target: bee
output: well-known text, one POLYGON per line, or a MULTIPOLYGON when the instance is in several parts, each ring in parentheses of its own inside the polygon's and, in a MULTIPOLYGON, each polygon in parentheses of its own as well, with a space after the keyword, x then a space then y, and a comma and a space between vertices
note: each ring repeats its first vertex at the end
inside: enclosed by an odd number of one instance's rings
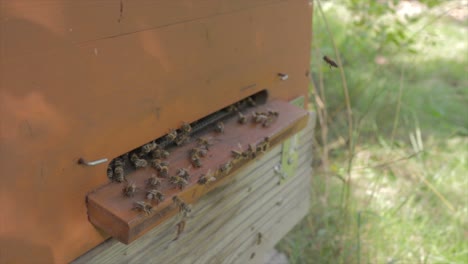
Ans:
POLYGON ((190 140, 190 136, 187 134, 179 134, 175 140, 175 144, 178 146, 182 145, 190 140))
POLYGON ((172 240, 175 241, 179 238, 180 235, 184 230, 186 223, 186 222, 187 221, 184 220, 180 221, 177 225, 177 232, 176 237, 172 240))
POLYGON ((148 166, 148 162, 146 160, 142 159, 140 159, 138 155, 134 153, 133 153, 130 159, 133 163, 136 169, 146 167, 148 166))
POLYGON ((226 108, 227 112, 231 113, 239 110, 238 109, 235 105, 230 105, 227 109, 226 108))
POLYGON ((243 157, 242 152, 234 150, 231 150, 231 153, 234 159, 234 160, 241 159, 243 157))
POLYGON ((273 123, 274 119, 272 116, 268 116, 268 117, 262 124, 263 127, 268 127, 273 123))
POLYGON ((214 144, 211 142, 211 138, 199 137, 201 138, 197 138, 197 143, 199 146, 203 146, 207 150, 209 150, 209 147, 214 144))
POLYGON ((243 124, 245 124, 247 121, 247 119, 245 115, 240 112, 238 112, 238 123, 243 124))
POLYGON ((269 109, 267 112, 267 115, 277 117, 279 116, 279 112, 272 110, 269 109))
POLYGON ((133 209, 144 212, 147 216, 148 215, 152 213, 152 205, 143 201, 139 201, 134 203, 134 207, 133 209))
POLYGON ((183 133, 189 134, 192 130, 192 128, 189 123, 184 122, 182 125, 181 129, 183 133))
POLYGON ((123 158, 119 157, 115 159, 114 162, 114 166, 122 166, 122 168, 125 164, 125 162, 123 158))
POLYGON ((219 133, 224 133, 224 123, 220 121, 218 122, 217 122, 215 127, 215 131, 219 133))
POLYGON ((128 197, 133 197, 137 189, 136 185, 134 184, 136 183, 130 182, 128 183, 127 183, 125 187, 123 189, 123 194, 128 197))
POLYGON ((268 118, 268 116, 262 113, 261 113, 256 112, 252 113, 252 121, 256 123, 264 123, 268 118))
POLYGON ((125 180, 124 175, 124 170, 122 166, 116 166, 114 169, 114 175, 113 179, 118 182, 123 182, 125 180))
POLYGON ((180 167, 177 171, 177 175, 176 176, 180 177, 186 180, 188 180, 190 176, 187 169, 181 168, 180 167))
POLYGON ((165 159, 169 157, 170 153, 168 151, 161 148, 156 148, 158 149, 154 149, 151 153, 151 157, 157 159, 165 159))
POLYGON ((263 234, 259 232, 257 235, 256 244, 258 245, 262 243, 263 235, 263 234))
POLYGON ((163 161, 160 159, 152 159, 150 162, 151 167, 155 168, 158 172, 161 170, 161 167, 170 165, 168 163, 168 162, 163 161))
POLYGON ((256 147, 255 147, 251 144, 249 144, 247 149, 243 154, 248 158, 256 158, 256 147))
POLYGON ((329 66, 331 70, 332 67, 338 68, 338 67, 337 63, 328 57, 326 56, 324 56, 323 59, 329 66))
POLYGON ((269 137, 265 137, 262 145, 262 151, 265 152, 270 146, 270 141, 269 137))
POLYGON ((160 191, 153 189, 154 190, 147 191, 146 196, 147 199, 150 200, 156 200, 158 203, 164 201, 165 197, 164 196, 160 191))
POLYGON ((252 106, 256 106, 256 102, 250 97, 249 97, 245 100, 247 100, 248 105, 252 106))
POLYGON ((139 152, 143 155, 145 155, 149 153, 153 150, 157 148, 159 146, 155 143, 157 142, 152 141, 154 142, 151 142, 142 146, 141 148, 141 152, 139 152))
POLYGON ((107 176, 109 179, 113 179, 114 173, 114 172, 111 166, 108 166, 107 169, 107 176))
POLYGON ((181 199, 177 196, 175 196, 172 198, 174 203, 176 204, 179 209, 180 212, 186 213, 190 213, 191 211, 191 207, 187 204, 181 199))
POLYGON ((137 159, 139 160, 135 160, 134 163, 135 168, 144 168, 148 166, 148 162, 146 160, 142 159, 137 159))
POLYGON ((205 145, 202 145, 202 146, 191 149, 190 153, 193 157, 195 155, 201 157, 205 157, 207 154, 208 150, 205 145))
POLYGON ((201 175, 201 176, 197 182, 198 182, 198 184, 202 185, 206 184, 210 182, 216 181, 216 179, 212 174, 212 172, 211 174, 209 170, 206 174, 201 175))
POLYGON ((180 189, 182 190, 188 183, 188 181, 181 177, 176 175, 177 176, 171 176, 169 180, 170 182, 171 183, 175 185, 180 189))
POLYGON ((157 178, 155 174, 152 174, 150 178, 147 181, 148 186, 153 187, 159 187, 161 184, 161 180, 157 178))
POLYGON ((233 162, 229 161, 228 162, 222 165, 219 169, 220 173, 228 174, 232 168, 232 163, 233 162))
POLYGON ((202 163, 199 156, 197 155, 192 155, 191 158, 191 162, 193 165, 194 166, 197 168, 198 168, 202 167, 202 163))
POLYGON ((166 137, 169 142, 173 142, 177 137, 177 135, 178 135, 176 130, 175 129, 171 129, 167 135, 166 137))
POLYGON ((158 172, 159 172, 159 175, 164 178, 166 178, 168 176, 169 170, 168 166, 161 166, 158 172))

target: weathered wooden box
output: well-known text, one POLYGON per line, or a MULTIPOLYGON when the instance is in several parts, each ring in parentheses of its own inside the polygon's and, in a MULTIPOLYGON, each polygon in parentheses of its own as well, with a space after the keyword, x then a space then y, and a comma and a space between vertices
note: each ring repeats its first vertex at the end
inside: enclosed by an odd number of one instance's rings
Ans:
MULTIPOLYGON (((142 231, 120 239, 131 244, 127 246, 113 241, 111 228, 101 228, 91 213, 89 200, 96 191, 110 184, 106 171, 112 160, 155 139, 163 137, 173 128, 200 120, 244 99, 260 93, 265 95, 266 105, 276 102, 284 104, 298 98, 306 101, 307 95, 311 34, 312 8, 309 0, 157 0, 81 0, 19 0, 0 2, 0 149, 1 187, 0 206, 3 210, 0 219, 0 263, 21 263, 114 262, 123 261, 139 263, 158 260, 209 263, 240 261, 244 258, 260 259, 263 251, 273 245, 305 212, 308 200, 307 195, 311 139, 311 132, 303 133, 300 154, 301 165, 296 176, 277 185, 281 170, 275 171, 283 144, 290 151, 291 141, 278 139, 275 146, 258 158, 239 167, 222 186, 214 188, 194 203, 193 214, 187 221, 185 231, 173 242, 179 215, 169 217, 153 230, 153 222, 142 231)), ((308 122, 308 132, 314 122, 308 122)))

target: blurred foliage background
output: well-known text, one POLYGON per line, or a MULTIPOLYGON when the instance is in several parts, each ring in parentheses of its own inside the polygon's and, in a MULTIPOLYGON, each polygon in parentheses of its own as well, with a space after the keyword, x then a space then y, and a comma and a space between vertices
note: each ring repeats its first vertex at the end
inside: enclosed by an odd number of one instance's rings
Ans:
POLYGON ((277 245, 277 249, 287 255, 291 263, 468 263, 468 33, 468 1, 417 0, 412 1, 384 0, 345 0, 321 1, 315 0, 314 5, 311 63, 310 108, 317 113, 317 121, 311 213, 277 245), (339 69, 329 68, 322 59, 325 54, 342 65, 339 69))

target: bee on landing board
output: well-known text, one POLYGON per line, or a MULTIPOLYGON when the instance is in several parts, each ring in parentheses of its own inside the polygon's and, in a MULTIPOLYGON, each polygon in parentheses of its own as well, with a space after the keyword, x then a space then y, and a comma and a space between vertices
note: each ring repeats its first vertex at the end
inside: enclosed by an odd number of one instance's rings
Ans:
POLYGON ((149 200, 154 200, 158 202, 158 203, 164 201, 165 197, 164 196, 160 191, 154 189, 152 190, 147 191, 147 195, 146 198, 149 200))
POLYGON ((198 184, 202 185, 206 184, 210 182, 216 181, 216 179, 210 171, 209 171, 205 174, 201 175, 201 176, 198 181, 198 184))
POLYGON ((135 202, 134 207, 134 208, 132 209, 144 212, 147 215, 151 214, 152 210, 152 205, 143 201, 142 201, 135 202))
POLYGON ((114 169, 114 174, 113 179, 118 182, 123 182, 125 180, 124 175, 124 170, 122 166, 116 166, 114 169))
POLYGON ((130 182, 129 183, 128 182, 124 188, 123 187, 123 192, 124 196, 131 197, 133 197, 137 189, 136 185, 134 184, 136 183, 130 182))
POLYGON ((160 186, 161 184, 161 180, 157 178, 155 174, 152 174, 150 178, 147 181, 148 186, 152 187, 156 187, 155 188, 160 186))
POLYGON ((220 121, 218 122, 217 122, 215 127, 215 131, 219 133, 224 133, 224 123, 220 121))
POLYGON ((330 68, 333 67, 338 68, 338 64, 334 61, 328 57, 326 56, 324 56, 323 59, 329 66, 330 68))

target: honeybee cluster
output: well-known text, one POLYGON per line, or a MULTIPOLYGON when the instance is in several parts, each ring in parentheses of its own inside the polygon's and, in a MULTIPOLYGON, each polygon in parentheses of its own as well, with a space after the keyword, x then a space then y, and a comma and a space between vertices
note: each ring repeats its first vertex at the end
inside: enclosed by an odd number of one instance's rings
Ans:
MULTIPOLYGON (((173 175, 169 175, 170 171, 168 159, 170 152, 165 148, 171 144, 179 146, 191 141, 193 127, 187 123, 183 123, 179 129, 172 129, 163 137, 148 143, 113 160, 107 170, 107 174, 110 179, 120 183, 125 182, 121 192, 124 197, 143 197, 135 203, 132 209, 150 215, 155 207, 166 199, 161 187, 170 185, 181 190, 188 185, 192 176, 189 168, 178 168, 173 175), (126 174, 131 171, 150 167, 156 170, 145 182, 144 186, 137 186, 135 182, 127 181, 126 174)), ((232 159, 218 166, 212 173, 210 169, 198 178, 198 184, 204 185, 216 181, 218 177, 229 174, 237 163, 244 160, 250 160, 267 151, 270 145, 270 139, 266 136, 259 144, 249 144, 243 151, 241 145, 239 150, 231 150, 232 159)), ((232 116, 236 115, 238 124, 245 125, 250 118, 252 123, 261 125, 263 127, 269 127, 279 116, 278 112, 271 110, 260 112, 253 112, 250 117, 240 111, 246 106, 256 106, 256 102, 250 97, 224 109, 232 116)), ((187 152, 192 169, 202 168, 203 160, 207 158, 213 142, 212 138, 198 137, 194 146, 187 152)), ((176 195, 171 199, 184 217, 178 226, 178 234, 183 231, 185 224, 185 218, 191 211, 191 207, 176 195)), ((225 133, 225 124, 221 121, 217 121, 214 126, 215 132, 220 133, 225 133)), ((200 129, 195 125, 196 130, 200 129)))

